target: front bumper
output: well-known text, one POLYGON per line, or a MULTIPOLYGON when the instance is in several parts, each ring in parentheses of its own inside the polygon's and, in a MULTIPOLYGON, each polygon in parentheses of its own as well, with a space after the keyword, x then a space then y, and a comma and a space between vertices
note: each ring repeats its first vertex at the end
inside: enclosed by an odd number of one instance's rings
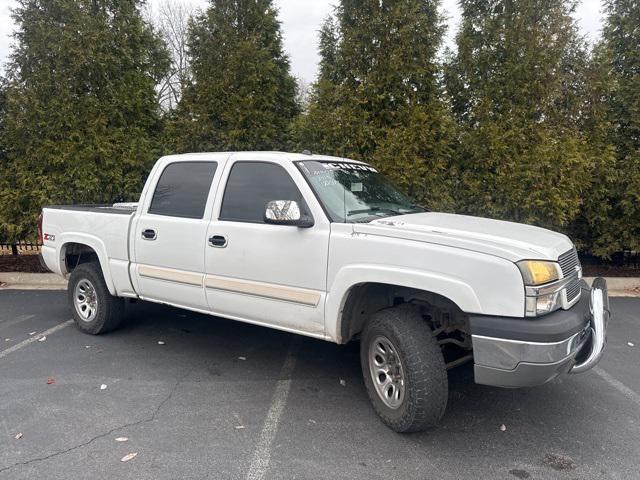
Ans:
POLYGON ((569 310, 560 310, 540 318, 517 318, 471 315, 469 319, 472 337, 475 383, 505 387, 525 387, 543 384, 563 373, 581 373, 595 366, 601 358, 606 340, 606 329, 610 314, 606 281, 601 278, 596 278, 591 289, 583 282, 581 300, 569 310))

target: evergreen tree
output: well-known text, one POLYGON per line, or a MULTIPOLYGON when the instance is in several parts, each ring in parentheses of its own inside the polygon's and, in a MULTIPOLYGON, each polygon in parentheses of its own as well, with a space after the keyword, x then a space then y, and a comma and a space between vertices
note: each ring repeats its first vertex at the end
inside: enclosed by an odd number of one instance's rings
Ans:
POLYGON ((594 216, 590 217, 590 224, 600 233, 595 243, 595 251, 607 254, 625 249, 640 250, 640 3, 636 0, 606 0, 605 5, 606 16, 602 40, 594 63, 601 73, 596 77, 601 90, 600 99, 604 101, 608 139, 615 149, 615 174, 608 174, 615 179, 610 183, 609 196, 610 213, 608 218, 594 216))
POLYGON ((8 211, 7 206, 2 204, 8 200, 8 195, 11 179, 11 173, 8 164, 7 158, 6 127, 6 82, 4 78, 0 77, 0 242, 5 241, 7 236, 7 228, 2 225, 8 224, 6 220, 8 211))
POLYGON ((571 14, 576 2, 561 0, 494 0, 461 0, 462 22, 456 38, 457 53, 452 55, 445 74, 453 109, 462 129, 459 154, 461 209, 472 213, 554 227, 566 226, 578 216, 592 170, 592 149, 580 130, 582 106, 584 99, 584 72, 587 56, 571 14))
POLYGON ((442 100, 437 77, 439 69, 436 57, 444 31, 436 0, 342 0, 332 16, 325 21, 320 32, 320 71, 312 95, 308 113, 300 117, 294 126, 298 147, 329 154, 349 156, 371 162, 419 201, 432 208, 448 209, 452 203, 449 192, 451 146, 454 138, 454 125, 442 100))
POLYGON ((135 199, 140 191, 144 177, 154 160, 159 120, 155 86, 167 67, 168 58, 163 45, 140 15, 141 0, 20 0, 13 14, 17 29, 15 43, 7 68, 8 84, 6 93, 7 109, 4 132, 7 157, 8 187, 0 191, 0 236, 15 239, 35 236, 36 216, 43 205, 54 203, 95 203, 135 199))
POLYGON ((191 59, 192 80, 185 88, 178 109, 168 130, 167 140, 175 151, 273 150, 285 148, 290 123, 298 112, 296 101, 296 82, 289 72, 289 60, 283 52, 280 26, 272 0, 211 0, 210 7, 191 22, 188 37, 188 46, 191 59))
POLYGON ((611 142, 610 133, 612 127, 607 102, 612 86, 612 79, 600 45, 593 50, 585 75, 586 84, 581 129, 588 142, 590 152, 589 156, 592 160, 591 176, 583 200, 582 210, 571 226, 570 231, 571 237, 577 240, 580 249, 605 258, 622 248, 621 237, 617 231, 619 214, 612 203, 612 192, 615 192, 622 179, 616 168, 615 149, 611 142))

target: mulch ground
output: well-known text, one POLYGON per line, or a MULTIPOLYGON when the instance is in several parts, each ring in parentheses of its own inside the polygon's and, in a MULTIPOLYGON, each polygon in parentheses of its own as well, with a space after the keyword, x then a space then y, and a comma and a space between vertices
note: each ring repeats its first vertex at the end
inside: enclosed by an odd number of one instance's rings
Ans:
POLYGON ((37 255, 0 255, 0 272, 14 272, 37 273, 45 273, 48 271, 41 266, 37 255))

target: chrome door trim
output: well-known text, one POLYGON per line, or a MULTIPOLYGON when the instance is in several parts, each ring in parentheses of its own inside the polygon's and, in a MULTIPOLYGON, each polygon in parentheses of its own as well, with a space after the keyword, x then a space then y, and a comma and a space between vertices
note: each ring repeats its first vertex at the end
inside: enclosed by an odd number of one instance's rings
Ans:
POLYGON ((206 275, 205 280, 205 284, 206 288, 242 294, 246 294, 275 300, 279 300, 302 304, 309 306, 317 307, 321 298, 321 293, 317 291, 294 287, 291 287, 277 284, 260 282, 213 275, 206 275))
POLYGON ((190 285, 199 286, 203 286, 203 274, 199 273, 168 268, 145 265, 138 265, 138 274, 143 277, 151 278, 161 280, 190 285))

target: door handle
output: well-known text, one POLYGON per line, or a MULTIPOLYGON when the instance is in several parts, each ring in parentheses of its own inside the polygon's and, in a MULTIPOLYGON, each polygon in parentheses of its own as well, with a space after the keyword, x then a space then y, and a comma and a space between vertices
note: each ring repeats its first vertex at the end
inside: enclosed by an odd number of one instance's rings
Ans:
POLYGON ((142 239, 147 240, 154 240, 157 238, 157 234, 155 230, 151 229, 146 229, 141 232, 142 239))
POLYGON ((210 246, 218 248, 223 248, 227 246, 227 239, 225 236, 219 235, 214 235, 208 239, 208 242, 210 246))

